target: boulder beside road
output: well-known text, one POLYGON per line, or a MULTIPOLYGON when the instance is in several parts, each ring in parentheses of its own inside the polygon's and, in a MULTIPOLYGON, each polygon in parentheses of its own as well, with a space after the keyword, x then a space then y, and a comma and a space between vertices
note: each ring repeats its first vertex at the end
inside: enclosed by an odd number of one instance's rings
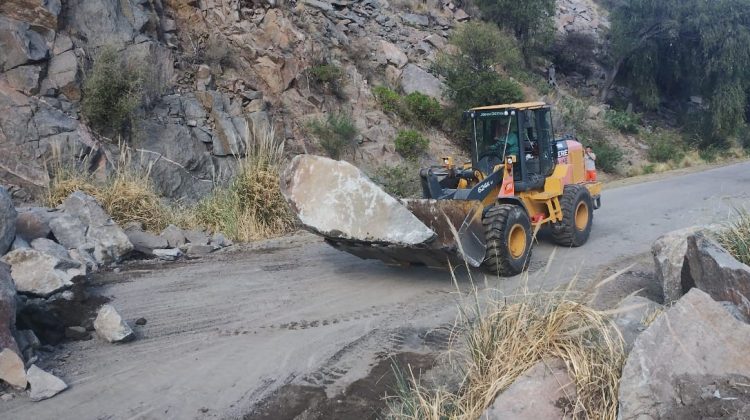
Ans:
POLYGON ((695 286, 707 293, 715 300, 732 302, 746 317, 750 317, 750 267, 738 261, 714 240, 703 234, 698 233, 689 237, 687 241, 687 252, 686 257, 690 270, 690 274, 695 286))
MULTIPOLYGON (((685 401, 701 402, 700 395, 693 395, 723 379, 750 378, 750 358, 747 353, 750 343, 750 326, 738 321, 725 310, 723 306, 701 290, 693 288, 672 307, 656 319, 649 328, 638 336, 623 369, 619 392, 619 420, 651 418, 681 418, 680 412, 685 401)), ((727 400, 714 401, 729 409, 740 400, 726 394, 727 400)))

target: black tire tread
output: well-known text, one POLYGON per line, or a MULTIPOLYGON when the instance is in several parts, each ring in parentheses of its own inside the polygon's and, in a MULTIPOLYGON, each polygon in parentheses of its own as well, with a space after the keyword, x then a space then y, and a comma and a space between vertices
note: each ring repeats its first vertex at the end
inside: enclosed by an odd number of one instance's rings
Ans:
MULTIPOLYGON (((576 184, 565 185, 563 194, 560 200, 560 205, 562 210, 563 218, 562 222, 558 223, 552 230, 553 240, 560 245, 568 247, 579 246, 583 244, 576 244, 576 240, 575 213, 579 191, 584 190, 585 194, 589 194, 587 189, 584 185, 576 184)), ((589 207, 593 202, 589 200, 589 207)), ((591 225, 592 220, 588 221, 591 225)))
MULTIPOLYGON (((509 215, 517 206, 512 204, 497 204, 488 209, 483 218, 483 223, 485 231, 486 249, 485 260, 483 263, 483 268, 493 274, 497 274, 501 276, 511 276, 520 273, 509 264, 510 255, 507 247, 504 243, 505 234, 504 230, 506 226, 509 215)), ((529 245, 529 250, 525 257, 526 261, 530 260, 531 248, 529 245)))

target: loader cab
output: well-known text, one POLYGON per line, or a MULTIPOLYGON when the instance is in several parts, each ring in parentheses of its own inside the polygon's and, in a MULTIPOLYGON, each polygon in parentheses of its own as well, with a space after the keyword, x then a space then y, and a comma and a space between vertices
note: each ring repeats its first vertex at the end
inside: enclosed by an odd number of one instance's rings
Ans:
POLYGON ((487 176, 493 173, 496 167, 503 162, 505 157, 515 154, 514 177, 516 192, 542 188, 545 180, 554 171, 555 161, 552 121, 550 107, 542 102, 534 103, 501 105, 475 108, 465 112, 472 126, 472 166, 487 176))

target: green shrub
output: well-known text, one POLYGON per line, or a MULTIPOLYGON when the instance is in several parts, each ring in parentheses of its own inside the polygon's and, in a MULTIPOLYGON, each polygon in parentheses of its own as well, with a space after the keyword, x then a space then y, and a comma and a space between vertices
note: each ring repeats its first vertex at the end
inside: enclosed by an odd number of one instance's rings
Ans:
POLYGON ((716 161, 720 153, 720 148, 712 146, 708 146, 699 150, 699 157, 706 162, 710 163, 716 161))
POLYGON ((423 136, 420 132, 413 130, 401 130, 398 134, 395 140, 395 149, 399 154, 408 159, 415 160, 426 151, 429 145, 429 140, 423 136))
POLYGON ((344 85, 344 72, 339 66, 326 59, 318 59, 313 66, 308 68, 307 72, 310 82, 314 84, 315 88, 324 93, 330 93, 342 99, 345 97, 343 89, 344 85))
POLYGON ((339 160, 345 151, 354 147, 354 141, 358 132, 350 116, 342 113, 336 114, 329 114, 325 120, 318 120, 310 122, 308 127, 312 135, 317 138, 321 146, 331 158, 339 160))
POLYGON ((597 157, 596 164, 597 168, 609 173, 615 173, 623 158, 623 153, 621 149, 615 145, 604 140, 597 140, 589 143, 597 157))
POLYGON ((143 96, 143 70, 138 70, 145 68, 134 63, 125 63, 116 49, 108 46, 103 47, 95 61, 92 69, 85 81, 83 88, 82 114, 92 128, 102 134, 109 135, 120 132, 142 100, 143 96))
POLYGON ((412 164, 407 163, 391 166, 382 166, 376 170, 373 179, 377 183, 382 186, 387 193, 399 198, 415 198, 420 197, 422 192, 419 172, 419 168, 412 164))
POLYGON ((451 115, 458 115, 461 111, 478 106, 517 102, 524 98, 523 92, 519 84, 501 75, 498 70, 502 68, 509 71, 517 68, 522 64, 521 55, 512 36, 500 31, 496 25, 479 22, 474 22, 461 26, 452 34, 450 41, 455 48, 455 52, 439 54, 434 70, 445 78, 446 96, 453 102, 456 109, 451 115))
POLYGON ((647 164, 642 167, 642 173, 645 174, 651 174, 655 172, 655 164, 647 164))
POLYGON ((402 112, 401 107, 401 96, 396 92, 384 86, 377 86, 372 89, 372 92, 375 98, 381 106, 384 112, 389 113, 399 114, 402 112))
POLYGON ((667 162, 671 161, 678 162, 682 160, 685 155, 685 151, 679 135, 669 131, 659 129, 646 135, 645 139, 649 147, 647 155, 648 159, 654 162, 667 162))
POLYGON ((605 120, 608 126, 623 133, 634 134, 638 134, 641 121, 639 115, 635 113, 624 111, 610 110, 606 112, 605 120))
POLYGON ((439 102, 435 99, 419 92, 413 92, 403 98, 404 102, 411 115, 414 122, 425 126, 436 125, 441 122, 443 114, 442 108, 439 102))

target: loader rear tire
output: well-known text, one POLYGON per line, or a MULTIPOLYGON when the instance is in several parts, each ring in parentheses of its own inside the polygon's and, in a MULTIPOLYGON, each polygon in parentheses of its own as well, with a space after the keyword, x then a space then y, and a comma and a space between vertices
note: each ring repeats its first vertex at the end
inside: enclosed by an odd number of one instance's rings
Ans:
POLYGON ((578 247, 584 245, 587 241, 589 237, 593 221, 593 213, 594 205, 593 200, 588 190, 584 185, 577 184, 565 185, 560 202, 563 216, 563 220, 553 225, 552 233, 554 241, 562 246, 571 247, 578 247))
POLYGON ((483 218, 487 248, 482 268, 490 273, 505 277, 519 274, 527 267, 531 256, 532 240, 530 220, 525 210, 520 205, 506 204, 495 204, 487 210, 483 218))

